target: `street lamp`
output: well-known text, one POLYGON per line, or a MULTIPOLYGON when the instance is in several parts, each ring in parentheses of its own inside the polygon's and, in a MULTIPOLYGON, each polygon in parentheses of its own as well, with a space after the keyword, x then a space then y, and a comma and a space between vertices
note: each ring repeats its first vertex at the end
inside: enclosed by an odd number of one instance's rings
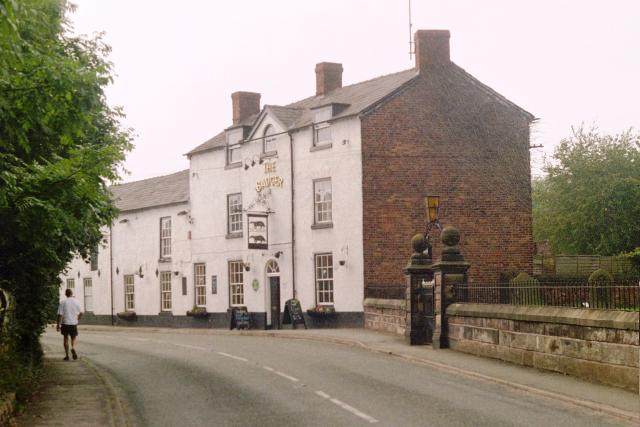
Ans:
POLYGON ((439 219, 439 196, 428 196, 424 198, 424 202, 426 211, 427 222, 425 232, 425 236, 429 257, 432 258, 432 246, 430 242, 430 232, 434 227, 441 231, 442 229, 439 219))

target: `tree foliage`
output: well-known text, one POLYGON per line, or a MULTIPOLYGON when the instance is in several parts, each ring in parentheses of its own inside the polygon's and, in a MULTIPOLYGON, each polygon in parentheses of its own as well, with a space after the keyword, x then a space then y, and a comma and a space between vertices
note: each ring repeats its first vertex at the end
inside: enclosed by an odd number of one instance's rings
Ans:
POLYGON ((614 255, 631 250, 640 245, 640 135, 631 130, 615 135, 602 135, 595 129, 587 130, 582 127, 574 130, 570 138, 562 140, 553 155, 552 160, 545 165, 546 176, 533 182, 533 213, 534 237, 538 240, 550 240, 555 253, 575 254, 614 255))
POLYGON ((57 304, 58 277, 76 252, 86 257, 102 237, 100 227, 109 224, 116 214, 107 185, 118 180, 118 173, 127 151, 131 149, 131 131, 120 127, 122 112, 107 105, 103 89, 111 82, 111 65, 106 59, 109 49, 98 36, 92 38, 72 36, 66 14, 72 10, 65 0, 0 0, 0 287, 12 293, 15 299, 15 321, 11 322, 10 337, 16 348, 28 355, 37 349, 37 339, 47 321, 47 309, 57 304))

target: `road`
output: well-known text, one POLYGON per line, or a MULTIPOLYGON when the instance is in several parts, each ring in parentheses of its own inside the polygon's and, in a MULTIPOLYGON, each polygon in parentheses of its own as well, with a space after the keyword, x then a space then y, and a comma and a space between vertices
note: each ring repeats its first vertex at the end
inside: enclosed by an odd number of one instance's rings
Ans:
MULTIPOLYGON (((79 339, 79 354, 108 373, 124 398, 134 421, 141 426, 352 426, 374 424, 385 426, 603 426, 622 425, 620 421, 594 412, 502 386, 446 372, 357 348, 337 344, 276 338, 233 335, 212 335, 178 332, 152 332, 136 329, 116 332, 81 331, 79 339)), ((43 343, 50 346, 61 346, 59 335, 49 332, 43 336, 43 343)))

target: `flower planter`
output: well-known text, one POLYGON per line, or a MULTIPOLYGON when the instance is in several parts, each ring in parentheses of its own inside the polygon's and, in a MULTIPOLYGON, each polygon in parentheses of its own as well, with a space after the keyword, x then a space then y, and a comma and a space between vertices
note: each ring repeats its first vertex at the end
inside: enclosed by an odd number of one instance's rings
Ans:
POLYGON ((123 320, 130 321, 134 321, 138 318, 137 317, 136 313, 132 311, 127 311, 129 312, 121 312, 117 313, 117 317, 123 320))
POLYGON ((335 311, 319 311, 311 309, 310 308, 307 312, 307 313, 311 318, 320 320, 329 319, 333 319, 337 316, 335 311))
POLYGON ((205 309, 194 309, 196 310, 191 310, 187 311, 186 315, 191 317, 198 318, 206 318, 210 315, 209 314, 205 309))

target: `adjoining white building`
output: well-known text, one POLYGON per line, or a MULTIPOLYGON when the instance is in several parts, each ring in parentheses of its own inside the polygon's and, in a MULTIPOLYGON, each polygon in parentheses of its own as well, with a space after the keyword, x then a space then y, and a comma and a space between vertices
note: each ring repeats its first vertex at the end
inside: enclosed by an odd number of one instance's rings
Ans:
MULTIPOLYGON (((303 310, 326 306, 335 312, 329 323, 342 326, 363 326, 365 289, 402 286, 402 267, 410 255, 409 238, 423 227, 423 196, 435 193, 452 208, 450 218, 465 232, 474 226, 474 216, 499 211, 508 226, 518 227, 512 242, 503 236, 498 244, 511 246, 515 264, 530 265, 530 217, 521 216, 530 204, 528 141, 530 115, 480 83, 449 60, 449 31, 419 31, 416 35, 416 68, 342 87, 342 64, 326 63, 316 64, 316 95, 286 106, 260 105, 260 94, 248 92, 232 93, 232 125, 188 153, 190 169, 165 176, 115 186, 111 189, 121 214, 104 233, 104 243, 89 264, 76 258, 62 277, 64 287, 72 287, 87 312, 86 322, 173 326, 229 327, 231 309, 246 306, 254 328, 279 327, 286 300, 297 298, 303 310), (490 141, 493 149, 504 142, 503 152, 515 151, 507 169, 500 156, 478 160, 477 148, 488 142, 474 138, 492 136, 481 131, 457 140, 467 129, 482 129, 486 110, 491 112, 491 130, 502 132, 490 141), (508 182, 500 191, 521 191, 523 197, 501 197, 499 202, 470 211, 457 208, 459 201, 471 202, 498 178, 508 182), (444 166, 447 143, 456 147, 456 162, 444 166), (435 157, 440 163, 429 169, 423 161, 435 157), (187 312, 207 313, 203 316, 187 316, 187 312), (127 313, 135 313, 135 320, 125 320, 127 313), (469 193, 457 194, 458 188, 469 189, 469 193), (466 173, 473 164, 474 175, 466 173)), ((491 239, 483 240, 487 231, 479 227, 468 247, 472 263, 475 247, 491 250, 491 239)), ((484 259, 481 268, 490 269, 493 261, 484 259)), ((307 318, 309 326, 325 323, 307 318)))

